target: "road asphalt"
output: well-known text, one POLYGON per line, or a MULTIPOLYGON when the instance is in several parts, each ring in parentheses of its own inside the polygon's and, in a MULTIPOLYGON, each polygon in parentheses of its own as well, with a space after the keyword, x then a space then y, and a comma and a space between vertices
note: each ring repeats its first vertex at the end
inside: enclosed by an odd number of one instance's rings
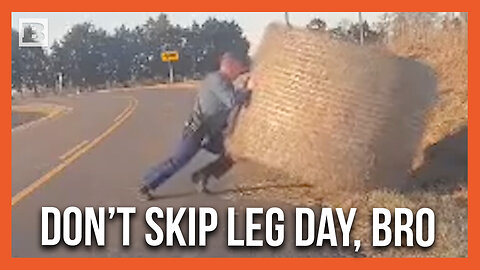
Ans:
MULTIPOLYGON (((187 89, 138 89, 127 91, 115 90, 61 97, 41 98, 40 102, 57 104, 71 108, 63 114, 40 124, 12 134, 12 200, 16 199, 12 209, 12 257, 333 257, 342 256, 338 250, 326 247, 294 248, 294 218, 291 206, 283 205, 286 215, 286 230, 285 243, 280 247, 237 247, 227 247, 227 207, 236 207, 238 220, 238 237, 242 238, 244 234, 244 224, 243 211, 245 207, 268 207, 279 204, 268 202, 232 200, 223 191, 232 187, 232 179, 223 180, 215 194, 197 194, 190 180, 190 173, 213 158, 209 153, 201 153, 184 169, 158 190, 156 199, 149 202, 139 201, 136 196, 136 190, 143 175, 149 167, 168 157, 180 137, 182 126, 192 107, 195 91, 187 89), (54 247, 41 247, 41 206, 54 206, 62 211, 69 206, 83 207, 135 206, 136 212, 131 221, 131 242, 129 247, 122 247, 121 229, 122 221, 120 216, 106 222, 106 247, 92 246, 86 247, 83 241, 77 247, 69 247, 62 242, 54 247), (167 207, 215 207, 219 216, 218 228, 207 236, 207 247, 167 247, 163 244, 158 247, 149 247, 145 242, 145 233, 150 232, 145 223, 145 211, 150 206, 167 207)), ((256 237, 262 239, 265 225, 256 237)), ((260 217, 258 221, 264 225, 265 221, 260 217)), ((187 219, 181 226, 187 225, 187 219)))

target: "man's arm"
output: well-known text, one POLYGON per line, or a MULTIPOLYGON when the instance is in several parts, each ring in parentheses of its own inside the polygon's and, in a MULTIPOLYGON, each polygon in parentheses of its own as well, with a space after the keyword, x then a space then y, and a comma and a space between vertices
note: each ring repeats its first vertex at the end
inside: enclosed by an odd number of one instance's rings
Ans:
POLYGON ((250 100, 251 94, 251 90, 250 90, 246 88, 240 88, 235 91, 235 99, 236 105, 242 106, 248 106, 250 100))
POLYGON ((245 88, 235 89, 231 86, 226 85, 222 83, 221 87, 215 87, 213 91, 214 91, 214 93, 217 97, 227 108, 232 109, 236 106, 246 104, 246 103, 249 99, 251 91, 245 88))
POLYGON ((249 104, 251 96, 251 91, 249 87, 253 87, 254 86, 251 81, 249 76, 248 78, 239 85, 237 85, 236 94, 236 102, 238 106, 235 106, 232 111, 231 111, 227 121, 227 127, 224 134, 229 137, 234 131, 239 113, 240 113, 241 107, 243 106, 247 107, 249 104))

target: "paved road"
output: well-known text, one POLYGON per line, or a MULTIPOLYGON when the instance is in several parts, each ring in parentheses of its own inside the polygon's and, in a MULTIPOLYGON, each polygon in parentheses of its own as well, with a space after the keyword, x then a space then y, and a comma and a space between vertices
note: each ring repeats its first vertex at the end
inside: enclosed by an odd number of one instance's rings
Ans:
MULTIPOLYGON (((194 169, 211 160, 212 156, 203 153, 191 164, 158 191, 159 199, 146 203, 138 201, 135 193, 139 180, 147 168, 166 157, 172 150, 193 102, 194 92, 186 89, 164 90, 135 89, 135 91, 86 94, 72 97, 48 98, 42 101, 60 104, 72 108, 68 113, 12 135, 12 198, 16 195, 18 200, 12 207, 12 257, 262 257, 293 256, 308 257, 339 256, 337 251, 324 248, 294 249, 293 238, 294 224, 287 222, 294 218, 287 210, 286 241, 281 248, 228 248, 226 237, 226 207, 235 205, 239 210, 239 224, 243 224, 242 209, 247 206, 268 207, 267 203, 257 202, 233 201, 224 196, 232 184, 229 178, 218 185, 216 195, 196 194, 188 179, 194 169), (137 214, 132 218, 131 247, 121 247, 121 218, 107 220, 106 247, 84 247, 83 243, 74 248, 61 244, 55 247, 45 248, 40 245, 41 222, 40 215, 42 206, 55 206, 62 210, 69 206, 83 207, 88 206, 137 206, 137 214), (208 247, 167 248, 163 245, 156 248, 147 247, 143 237, 147 230, 144 219, 144 211, 151 206, 167 207, 196 206, 211 206, 216 208, 219 214, 219 224, 217 230, 208 236, 208 247), (72 159, 72 149, 89 148, 84 154, 72 159), (99 136, 119 121, 123 122, 99 141, 99 136), (36 189, 31 189, 32 185, 38 184, 39 178, 41 183, 36 189), (136 107, 132 106, 132 100, 136 100, 136 107), (129 118, 119 119, 127 114, 129 118)), ((240 225, 239 238, 244 234, 240 225)))

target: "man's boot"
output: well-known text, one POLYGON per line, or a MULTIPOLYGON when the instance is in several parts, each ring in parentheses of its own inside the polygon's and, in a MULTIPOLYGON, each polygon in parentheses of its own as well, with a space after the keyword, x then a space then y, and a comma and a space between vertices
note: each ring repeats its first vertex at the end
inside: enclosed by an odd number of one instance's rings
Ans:
POLYGON ((139 189, 137 195, 137 196, 140 201, 149 201, 153 199, 154 198, 152 194, 150 192, 150 188, 148 186, 144 185, 142 185, 139 189))
POLYGON ((205 174, 202 170, 200 170, 195 172, 194 172, 191 177, 191 181, 192 181, 198 193, 208 193, 209 191, 207 188, 208 180, 209 176, 205 174))

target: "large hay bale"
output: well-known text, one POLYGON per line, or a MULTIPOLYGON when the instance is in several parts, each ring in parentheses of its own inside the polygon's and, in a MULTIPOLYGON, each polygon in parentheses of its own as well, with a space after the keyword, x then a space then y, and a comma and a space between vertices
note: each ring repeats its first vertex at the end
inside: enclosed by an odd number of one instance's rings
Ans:
POLYGON ((325 191, 333 192, 396 184, 405 177, 408 170, 422 131, 424 113, 434 96, 435 80, 430 69, 414 61, 399 58, 367 48, 345 43, 332 39, 326 34, 276 25, 269 25, 255 59, 256 65, 252 75, 257 82, 250 106, 241 113, 228 147, 235 157, 248 159, 289 174, 311 180, 325 191))

